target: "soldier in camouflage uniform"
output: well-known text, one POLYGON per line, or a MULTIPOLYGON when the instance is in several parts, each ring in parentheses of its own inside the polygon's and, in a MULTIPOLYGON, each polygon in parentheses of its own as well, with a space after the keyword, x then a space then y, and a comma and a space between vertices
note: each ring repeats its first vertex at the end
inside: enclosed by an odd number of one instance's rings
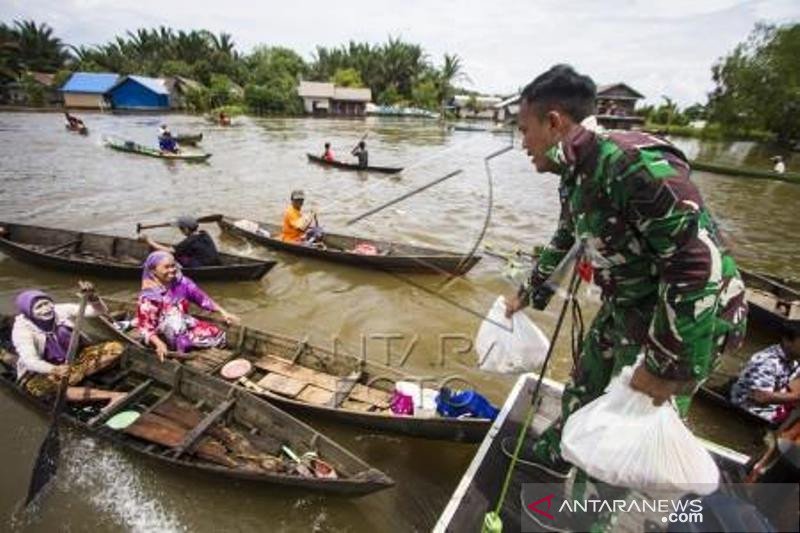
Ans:
POLYGON ((538 171, 560 173, 561 216, 554 236, 542 253, 530 280, 508 304, 509 315, 529 303, 542 310, 547 304, 551 292, 542 284, 576 241, 583 244, 584 258, 591 262, 594 281, 602 290, 603 303, 583 343, 578 362, 562 397, 562 418, 546 431, 531 450, 534 464, 554 475, 564 476, 570 467, 559 455, 562 422, 574 411, 601 395, 611 378, 643 352, 646 364, 636 370, 631 386, 652 396, 657 405, 677 394, 680 408, 685 412, 691 394, 710 373, 720 353, 740 346, 744 333, 747 307, 744 298, 744 287, 733 259, 724 247, 712 218, 690 177, 690 167, 684 155, 672 144, 647 134, 633 131, 602 132, 593 117, 596 87, 590 78, 578 74, 569 66, 559 65, 535 79, 522 93, 519 124, 527 151, 538 171))

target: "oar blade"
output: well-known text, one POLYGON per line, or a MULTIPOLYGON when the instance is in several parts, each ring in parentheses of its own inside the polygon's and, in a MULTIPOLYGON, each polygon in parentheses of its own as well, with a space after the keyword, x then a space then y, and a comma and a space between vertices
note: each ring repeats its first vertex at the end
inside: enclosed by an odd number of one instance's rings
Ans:
POLYGON ((34 466, 26 500, 26 505, 30 504, 47 484, 55 477, 57 470, 60 451, 60 437, 58 427, 58 423, 53 423, 40 447, 36 462, 34 466))

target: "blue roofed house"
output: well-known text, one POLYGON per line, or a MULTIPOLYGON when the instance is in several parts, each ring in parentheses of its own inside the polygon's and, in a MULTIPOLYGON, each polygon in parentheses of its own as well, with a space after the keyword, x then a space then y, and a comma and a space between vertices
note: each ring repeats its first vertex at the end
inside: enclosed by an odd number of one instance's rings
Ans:
POLYGON ((107 107, 107 103, 105 97, 106 92, 117 83, 119 76, 112 73, 101 73, 75 72, 60 89, 63 95, 65 108, 100 108, 107 107))
POLYGON ((107 93, 113 109, 144 110, 161 110, 170 108, 170 90, 166 80, 139 76, 129 75, 119 80, 107 93))

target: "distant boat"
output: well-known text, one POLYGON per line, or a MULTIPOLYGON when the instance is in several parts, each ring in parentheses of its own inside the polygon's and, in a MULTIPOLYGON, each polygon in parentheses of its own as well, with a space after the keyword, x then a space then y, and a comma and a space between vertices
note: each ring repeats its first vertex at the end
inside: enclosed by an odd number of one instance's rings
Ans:
POLYGON ((395 174, 402 171, 404 167, 383 167, 373 166, 361 167, 355 163, 349 163, 341 161, 331 161, 327 160, 322 157, 307 153, 307 157, 309 161, 320 165, 333 167, 345 170, 363 171, 390 174, 395 174))
POLYGON ((182 151, 175 153, 169 153, 130 141, 106 139, 105 145, 110 148, 118 151, 132 153, 156 158, 197 162, 204 161, 211 157, 211 153, 182 151))
POLYGON ((749 177, 761 179, 770 179, 796 183, 800 183, 800 173, 792 172, 786 172, 782 174, 766 169, 761 169, 750 167, 723 165, 699 160, 694 160, 690 162, 692 168, 696 170, 741 177, 749 177))

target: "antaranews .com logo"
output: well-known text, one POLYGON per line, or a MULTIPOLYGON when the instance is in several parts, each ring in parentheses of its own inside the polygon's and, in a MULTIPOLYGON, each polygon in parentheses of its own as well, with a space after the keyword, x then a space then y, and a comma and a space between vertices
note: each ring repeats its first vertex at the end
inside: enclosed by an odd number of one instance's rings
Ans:
POLYGON ((784 531, 799 532, 798 515, 800 508, 800 485, 787 483, 763 484, 725 484, 718 488, 699 484, 688 491, 677 491, 673 488, 655 487, 645 493, 599 483, 582 484, 524 483, 520 495, 520 529, 524 532, 549 531, 585 531, 602 529, 611 524, 613 530, 628 531, 745 531, 749 533, 767 531, 784 531))

